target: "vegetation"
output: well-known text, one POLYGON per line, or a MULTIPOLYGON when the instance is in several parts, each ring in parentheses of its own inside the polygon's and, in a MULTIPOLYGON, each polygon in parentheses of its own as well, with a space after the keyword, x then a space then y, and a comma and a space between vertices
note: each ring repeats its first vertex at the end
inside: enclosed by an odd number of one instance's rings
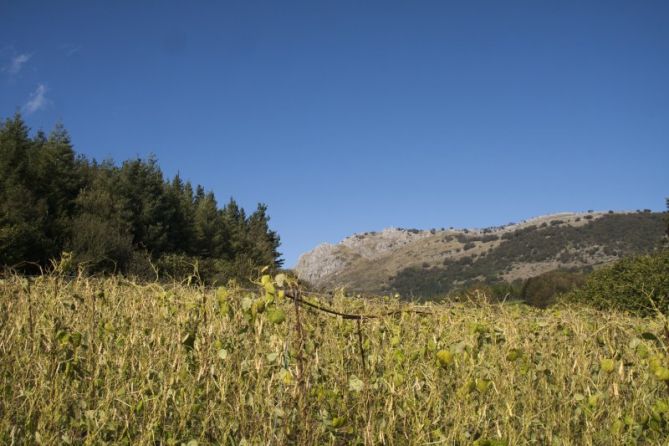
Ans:
POLYGON ((41 130, 32 138, 22 117, 18 114, 0 124, 0 264, 20 271, 34 273, 47 266, 50 259, 59 257, 63 251, 71 251, 73 266, 80 266, 91 272, 119 272, 142 277, 169 276, 197 270, 201 277, 211 281, 253 277, 261 266, 280 267, 279 236, 268 227, 267 206, 260 204, 250 216, 232 199, 220 209, 214 194, 181 179, 178 175, 170 180, 165 179, 155 159, 125 161, 119 166, 110 161, 99 163, 75 154, 67 132, 60 124, 47 136, 41 130))
POLYGON ((350 299, 341 294, 311 295, 299 306, 299 282, 273 271, 280 267, 278 235, 268 227, 267 207, 262 204, 249 216, 232 200, 220 209, 213 194, 178 178, 165 179, 155 159, 97 163, 75 154, 64 127, 31 136, 19 114, 0 125, 0 263, 6 267, 0 281, 0 444, 252 445, 259 444, 432 444, 479 445, 540 444, 659 444, 669 438, 669 250, 655 250, 667 224, 659 213, 611 214, 574 228, 558 220, 506 234, 457 235, 463 250, 476 253, 435 267, 426 262, 393 277, 393 286, 408 297, 441 295, 458 288, 458 298, 418 305, 395 298, 350 299), (586 277, 581 271, 553 271, 524 281, 502 282, 502 274, 511 264, 548 261, 577 262, 600 251, 614 258, 641 251, 651 254, 625 258, 586 277), (263 267, 264 274, 252 290, 238 284, 263 267), (557 304, 542 310, 514 302, 517 297, 543 308, 560 296, 557 304), (486 252, 475 251, 479 244, 495 241, 500 245, 486 252), (41 273, 49 265, 50 274, 25 277, 8 272, 41 273), (92 278, 87 273, 125 273, 92 278), (185 277, 196 286, 184 286, 177 280, 185 277), (227 283, 226 287, 207 287, 210 282, 227 283))
POLYGON ((559 296, 566 293, 577 289, 585 283, 588 274, 576 271, 554 270, 524 280, 518 279, 511 282, 496 282, 492 283, 476 282, 465 287, 450 292, 447 298, 459 300, 463 295, 470 300, 476 300, 476 296, 484 296, 494 302, 515 301, 520 301, 539 308, 544 308, 554 303, 559 296))
MULTIPOLYGON (((503 281, 503 275, 515 264, 556 261, 562 264, 576 264, 587 270, 590 264, 589 257, 600 255, 619 258, 635 254, 651 252, 660 245, 666 229, 665 215, 661 213, 630 213, 626 214, 607 214, 584 225, 575 227, 557 223, 543 227, 533 225, 502 235, 502 242, 483 256, 476 257, 470 256, 444 260, 443 266, 428 269, 412 267, 404 269, 392 278, 389 285, 391 290, 416 298, 433 298, 481 282, 492 285, 503 281)), ((471 249, 473 242, 461 236, 464 243, 471 249)))
MULTIPOLYGON (((669 212, 667 213, 666 222, 666 235, 669 239, 669 212)), ((667 198, 666 200, 666 204, 668 211, 669 209, 669 198, 667 198)))
POLYGON ((531 305, 539 307, 545 307, 553 303, 559 295, 578 289, 585 283, 587 275, 583 273, 559 270, 555 270, 528 279, 524 282, 521 294, 524 301, 531 305))
POLYGON ((566 301, 582 302, 595 307, 603 309, 615 308, 641 315, 651 315, 659 311, 665 314, 669 314, 669 250, 664 250, 654 254, 625 258, 608 267, 596 271, 589 276, 583 287, 565 297, 566 301))
MULTIPOLYGON (((582 445, 661 444, 669 434, 668 365, 662 317, 641 318, 613 311, 600 311, 578 304, 541 310, 517 304, 431 303, 419 308, 429 314, 406 312, 362 321, 359 339, 356 322, 301 309, 299 327, 292 301, 281 298, 280 281, 263 280, 264 291, 247 291, 231 286, 215 289, 134 283, 121 278, 67 280, 55 275, 30 279, 7 275, 0 285, 0 444, 130 444, 134 445, 281 444, 464 444, 485 445, 544 444, 582 445)), ((334 296, 328 306, 341 311, 383 315, 391 310, 417 308, 390 298, 363 300, 334 296)))

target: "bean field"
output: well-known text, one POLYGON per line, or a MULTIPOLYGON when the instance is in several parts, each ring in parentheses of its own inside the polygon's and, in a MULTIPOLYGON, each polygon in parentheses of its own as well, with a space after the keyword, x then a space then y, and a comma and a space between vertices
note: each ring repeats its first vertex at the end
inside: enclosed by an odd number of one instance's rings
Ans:
POLYGON ((584 445, 667 444, 669 412, 667 344, 663 317, 639 318, 617 312, 597 311, 581 305, 551 307, 543 310, 516 303, 486 303, 484 296, 464 302, 411 304, 390 296, 359 300, 335 293, 332 297, 302 295, 307 302, 342 313, 378 316, 353 320, 305 306, 297 306, 284 291, 284 278, 264 276, 255 291, 233 286, 210 288, 172 284, 140 284, 120 278, 66 278, 53 275, 34 278, 7 276, 0 283, 0 443, 8 445, 103 444, 150 445, 410 445, 584 445))

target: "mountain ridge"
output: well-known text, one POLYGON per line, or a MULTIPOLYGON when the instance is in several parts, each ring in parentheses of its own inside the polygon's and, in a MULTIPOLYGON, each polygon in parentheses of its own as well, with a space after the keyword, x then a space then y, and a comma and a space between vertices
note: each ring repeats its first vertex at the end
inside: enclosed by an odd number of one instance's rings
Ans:
POLYGON ((414 290, 420 290, 419 295, 446 293, 455 288, 477 281, 494 282, 524 279, 555 269, 587 269, 611 262, 624 255, 645 252, 657 245, 664 235, 664 213, 646 211, 562 212, 538 216, 505 225, 482 228, 445 228, 424 230, 387 227, 383 231, 352 234, 336 244, 324 243, 299 257, 295 270, 299 278, 318 288, 334 288, 343 287, 354 290, 374 292, 401 292, 415 294, 414 290), (427 292, 425 283, 432 283, 428 288, 434 292, 427 292))

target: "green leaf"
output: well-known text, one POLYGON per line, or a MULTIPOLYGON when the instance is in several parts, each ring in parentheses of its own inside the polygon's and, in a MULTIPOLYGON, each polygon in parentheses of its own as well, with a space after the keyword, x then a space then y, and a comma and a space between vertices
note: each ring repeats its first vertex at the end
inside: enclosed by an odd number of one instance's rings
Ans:
POLYGON ((291 372, 286 369, 282 369, 279 373, 279 377, 286 386, 291 385, 293 382, 293 378, 291 372))
POLYGON ((82 338, 82 334, 78 332, 76 332, 72 334, 70 340, 71 344, 75 347, 78 347, 81 343, 82 338))
POLYGON ((355 392, 359 392, 363 390, 364 386, 364 382, 354 375, 352 375, 349 379, 349 389, 355 392))
POLYGON ((248 297, 244 297, 242 300, 241 305, 243 310, 246 311, 250 310, 253 305, 253 301, 252 299, 248 297))
POLYGON ((600 370, 606 373, 611 373, 614 371, 615 367, 615 362, 613 359, 607 358, 604 358, 600 359, 600 370))
POLYGON ((508 446, 508 442, 506 440, 494 439, 479 439, 471 443, 475 446, 508 446))
POLYGON ((515 349, 510 350, 506 357, 507 361, 513 362, 517 360, 522 357, 522 350, 513 348, 515 349))
POLYGON ((641 334, 641 336, 643 339, 650 340, 658 341, 659 343, 659 338, 653 333, 649 332, 645 332, 641 334))
POLYGON ((222 317, 229 317, 230 315, 230 308, 227 302, 224 302, 219 304, 219 313, 221 316, 222 317))
POLYGON ((610 433, 615 436, 620 435, 624 428, 624 424, 622 420, 618 419, 611 424, 610 429, 610 433))
POLYGON ((273 307, 268 309, 267 313, 267 317, 269 321, 275 324, 280 324, 285 321, 286 317, 285 313, 281 308, 277 308, 273 307))
POLYGON ((267 294, 271 295, 275 295, 276 291, 274 286, 273 283, 269 282, 265 284, 264 283, 264 288, 267 294))
POLYGON ((508 442, 506 440, 494 439, 479 439, 471 443, 475 446, 508 446, 508 442))
POLYGON ((266 302, 261 298, 254 300, 253 306, 253 310, 252 311, 259 314, 264 312, 266 308, 266 302))
POLYGON ((219 303, 220 304, 222 304, 227 299, 229 295, 229 291, 224 287, 218 287, 216 291, 216 296, 219 303))
POLYGON ((599 403, 601 398, 602 398, 602 394, 601 393, 597 393, 597 394, 590 395, 588 398, 588 404, 591 408, 595 408, 599 403))
POLYGON ((346 420, 345 419, 344 417, 334 417, 331 422, 331 426, 336 429, 344 425, 346 420))
POLYGON ((485 393, 489 388, 491 384, 491 381, 487 379, 476 379, 475 382, 476 389, 477 389, 479 393, 485 393))
POLYGON ((454 360, 454 354, 451 352, 447 350, 439 350, 441 351, 437 352, 436 356, 441 366, 445 368, 452 364, 454 360))
POLYGON ((658 380, 665 381, 669 381, 669 369, 666 368, 662 366, 660 366, 655 369, 654 374, 658 380))

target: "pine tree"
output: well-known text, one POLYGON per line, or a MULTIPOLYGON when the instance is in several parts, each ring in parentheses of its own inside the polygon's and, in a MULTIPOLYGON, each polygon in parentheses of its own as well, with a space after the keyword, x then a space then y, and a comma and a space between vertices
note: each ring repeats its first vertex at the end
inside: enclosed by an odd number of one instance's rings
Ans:
POLYGON ((277 268, 281 266, 283 262, 280 258, 281 255, 278 251, 280 240, 278 234, 274 231, 270 230, 268 222, 270 218, 267 214, 267 206, 264 204, 258 204, 257 209, 248 219, 248 233, 253 260, 256 265, 263 265, 277 268))
POLYGON ((93 271, 105 270, 115 272, 123 272, 127 267, 133 251, 131 227, 124 214, 124 201, 118 192, 117 186, 118 180, 118 172, 110 162, 98 166, 92 166, 93 181, 76 198, 77 213, 72 222, 73 229, 71 239, 67 245, 67 249, 74 252, 76 261, 88 267, 93 271))
POLYGON ((168 203, 164 191, 164 182, 162 173, 155 158, 150 158, 146 161, 139 159, 124 162, 119 171, 118 188, 123 201, 124 215, 130 222, 134 245, 146 250, 154 256, 158 257, 165 251, 168 244, 168 238, 167 217, 169 213, 168 203))
POLYGON ((46 200, 47 211, 46 222, 46 237, 53 241, 54 251, 49 253, 49 257, 54 257, 60 254, 64 245, 71 235, 71 223, 76 207, 75 202, 80 190, 84 185, 80 164, 73 149, 69 135, 62 124, 58 124, 45 141, 38 135, 36 142, 39 146, 37 158, 34 168, 38 179, 34 185, 34 193, 46 200))
POLYGON ((0 263, 7 265, 16 265, 23 262, 44 262, 51 245, 44 232, 47 209, 45 200, 35 195, 31 188, 38 180, 31 167, 36 157, 35 143, 29 139, 29 129, 18 112, 12 119, 7 119, 0 128, 0 263))
POLYGON ((190 184, 185 185, 178 174, 170 183, 165 184, 165 196, 167 207, 167 215, 168 241, 166 251, 174 253, 187 253, 191 251, 194 240, 194 210, 192 194, 192 187, 189 194, 186 186, 190 187, 190 184))
POLYGON ((195 238, 195 255, 205 258, 219 258, 223 257, 225 252, 226 232, 219 214, 214 194, 210 192, 196 201, 194 218, 195 238))
POLYGON ((667 219, 666 217, 667 225, 666 234, 669 238, 669 196, 667 199, 666 197, 666 201, 667 213, 667 219))

